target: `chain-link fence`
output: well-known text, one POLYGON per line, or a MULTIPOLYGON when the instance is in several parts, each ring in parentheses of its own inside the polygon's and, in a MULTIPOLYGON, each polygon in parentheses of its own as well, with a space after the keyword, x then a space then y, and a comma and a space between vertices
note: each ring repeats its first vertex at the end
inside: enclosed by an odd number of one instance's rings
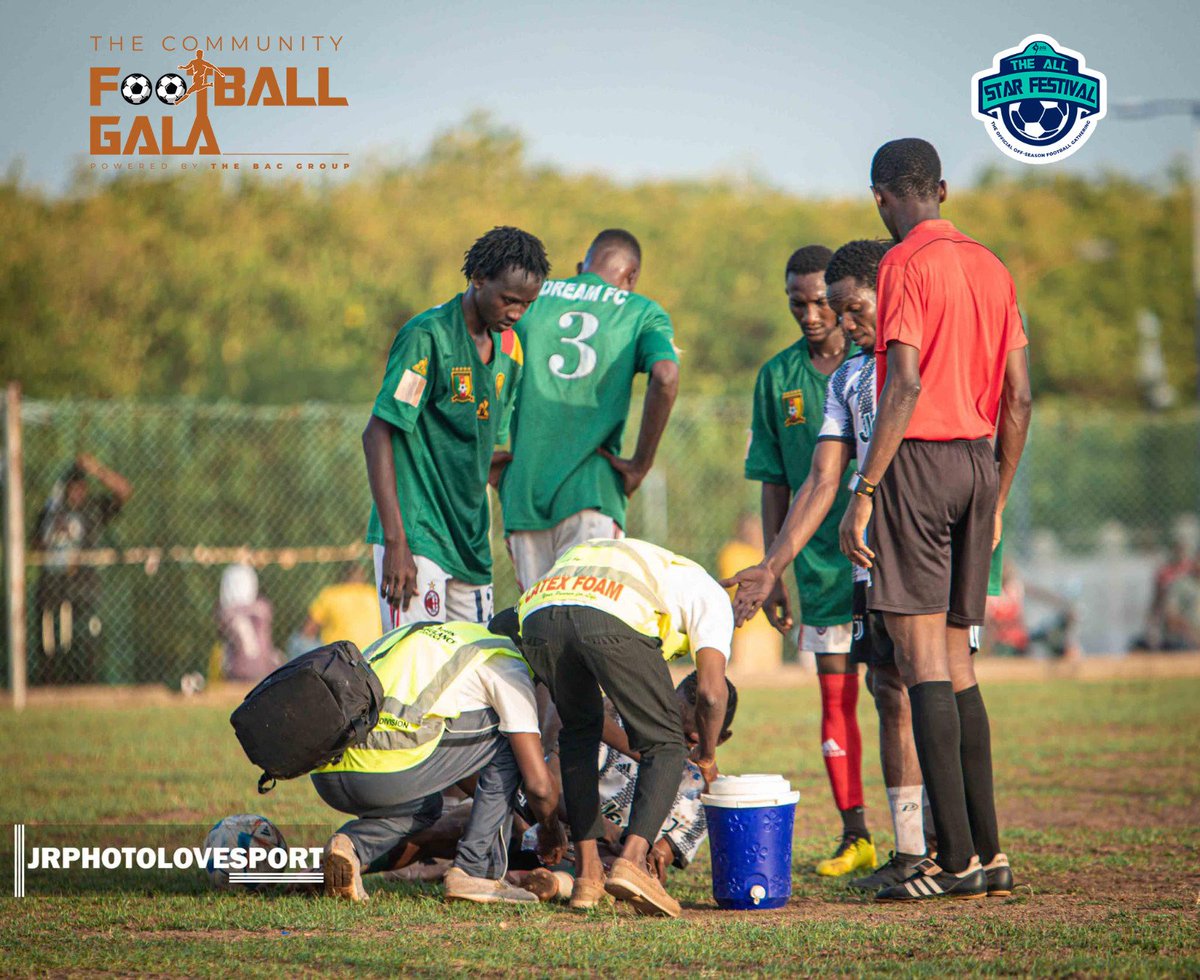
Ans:
MULTIPOLYGON (((163 682, 175 686, 189 672, 209 674, 218 637, 215 615, 222 572, 233 561, 256 567, 262 594, 273 606, 273 640, 280 649, 301 626, 316 593, 340 577, 348 562, 369 563, 369 549, 362 542, 370 501, 359 437, 370 407, 319 405, 267 408, 173 402, 164 404, 26 401, 22 404, 24 527, 16 530, 26 542, 27 659, 30 684, 163 682), (86 478, 93 523, 56 547, 46 519, 63 495, 81 453, 129 483, 133 493, 116 514, 99 506, 114 491, 93 473, 86 478)), ((1200 414, 1194 411, 1155 416, 1040 407, 1008 515, 1008 553, 1030 565, 1046 587, 1073 590, 1099 628, 1085 632, 1085 647, 1121 649, 1138 630, 1137 611, 1148 599, 1155 561, 1174 524, 1196 515, 1200 491, 1200 414)), ((694 557, 715 572, 714 557, 746 511, 757 513, 759 488, 741 476, 750 398, 682 396, 677 403, 656 466, 631 503, 628 531, 694 557)), ((514 601, 516 591, 497 519, 493 535, 497 608, 514 601)))

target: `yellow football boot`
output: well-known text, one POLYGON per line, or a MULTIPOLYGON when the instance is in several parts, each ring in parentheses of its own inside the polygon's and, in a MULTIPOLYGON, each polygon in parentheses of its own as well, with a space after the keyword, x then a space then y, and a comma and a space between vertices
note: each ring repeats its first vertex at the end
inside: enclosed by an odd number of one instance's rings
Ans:
POLYGON ((834 855, 817 863, 815 870, 818 875, 833 877, 842 876, 860 870, 872 871, 876 865, 876 851, 873 843, 869 838, 850 836, 843 836, 834 855))

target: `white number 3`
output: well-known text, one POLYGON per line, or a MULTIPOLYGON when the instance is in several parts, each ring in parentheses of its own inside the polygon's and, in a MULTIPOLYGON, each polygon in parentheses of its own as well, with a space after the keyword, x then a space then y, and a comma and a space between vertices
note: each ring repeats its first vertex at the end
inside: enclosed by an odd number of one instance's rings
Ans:
POLYGON ((567 373, 564 370, 568 361, 562 354, 556 353, 549 358, 548 365, 551 372, 559 378, 570 380, 581 378, 590 374, 596 368, 597 358, 595 350, 584 342, 596 333, 600 325, 597 317, 589 312, 576 312, 563 313, 558 322, 559 327, 564 330, 570 329, 575 318, 579 318, 580 328, 575 337, 560 337, 561 342, 575 347, 578 351, 578 364, 573 372, 567 373))

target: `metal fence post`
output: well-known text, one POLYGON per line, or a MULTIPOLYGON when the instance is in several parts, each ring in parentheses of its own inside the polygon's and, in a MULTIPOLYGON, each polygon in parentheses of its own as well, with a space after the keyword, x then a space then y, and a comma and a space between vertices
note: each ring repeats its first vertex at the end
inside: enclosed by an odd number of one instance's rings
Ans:
POLYGON ((21 390, 19 382, 12 381, 7 386, 5 396, 4 484, 5 493, 4 548, 6 570, 9 659, 9 685, 14 710, 23 710, 26 700, 27 662, 25 584, 25 550, 21 413, 21 390))

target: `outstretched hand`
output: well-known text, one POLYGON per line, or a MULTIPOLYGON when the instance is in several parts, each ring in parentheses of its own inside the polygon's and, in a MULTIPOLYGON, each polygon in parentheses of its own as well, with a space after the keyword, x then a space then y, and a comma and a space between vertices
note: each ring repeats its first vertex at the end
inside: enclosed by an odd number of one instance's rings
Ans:
POLYGON ((644 480, 648 470, 635 460, 616 456, 601 446, 596 452, 605 458, 622 479, 626 497, 632 496, 644 480))
MULTIPOLYGON (((777 604, 780 600, 779 582, 773 573, 764 562, 737 572, 732 576, 721 581, 721 586, 738 589, 733 597, 733 603, 736 626, 740 627, 767 604, 777 604)), ((782 590, 782 604, 786 611, 788 601, 786 590, 782 590)))

